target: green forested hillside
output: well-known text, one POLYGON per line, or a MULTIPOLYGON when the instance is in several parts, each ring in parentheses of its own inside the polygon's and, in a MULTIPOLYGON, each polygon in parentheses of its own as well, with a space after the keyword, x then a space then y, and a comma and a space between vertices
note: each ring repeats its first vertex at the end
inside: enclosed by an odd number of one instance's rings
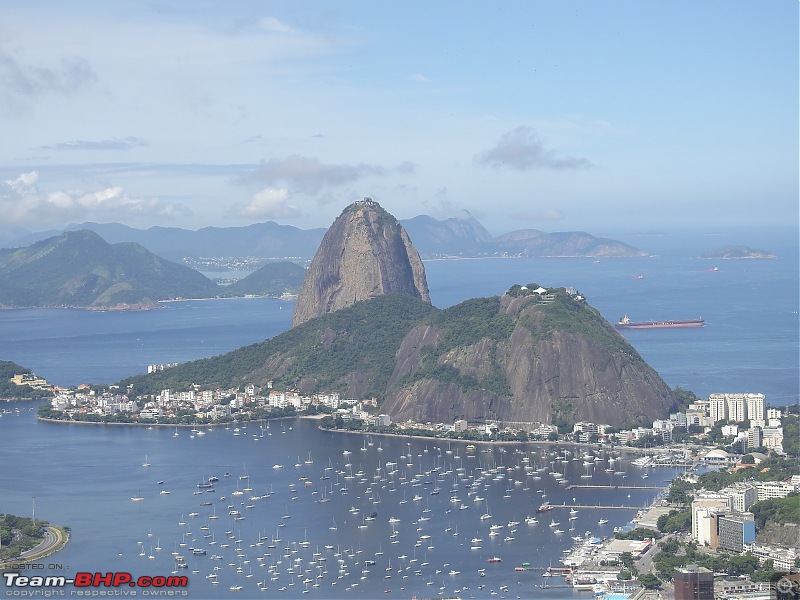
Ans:
POLYGON ((354 370, 362 371, 370 380, 368 389, 372 395, 381 396, 394 367, 395 353, 404 336, 415 323, 437 309, 403 293, 375 298, 315 319, 266 341, 241 348, 219 356, 183 364, 161 372, 129 378, 119 384, 124 385, 133 384, 135 394, 155 393, 165 388, 184 389, 191 384, 231 386, 263 378, 274 380, 279 389, 295 387, 303 378, 313 377, 317 390, 336 391, 343 387, 342 381, 354 370), (271 360, 281 364, 274 372, 264 372, 264 364, 271 360))
POLYGON ((279 296, 285 293, 296 294, 303 282, 307 270, 297 264, 290 262, 275 262, 267 264, 240 280, 220 290, 220 294, 228 296, 260 295, 279 296))
POLYGON ((138 244, 132 243, 109 244, 96 234, 86 229, 47 239, 24 248, 0 250, 0 305, 9 307, 60 306, 108 308, 124 305, 154 306, 158 300, 182 297, 214 297, 218 288, 213 282, 198 272, 156 256, 138 244))
POLYGON ((6 399, 17 398, 25 398, 34 399, 51 397, 52 393, 45 390, 35 389, 26 385, 16 385, 9 380, 14 376, 21 374, 30 374, 32 371, 13 362, 0 360, 0 398, 6 399))

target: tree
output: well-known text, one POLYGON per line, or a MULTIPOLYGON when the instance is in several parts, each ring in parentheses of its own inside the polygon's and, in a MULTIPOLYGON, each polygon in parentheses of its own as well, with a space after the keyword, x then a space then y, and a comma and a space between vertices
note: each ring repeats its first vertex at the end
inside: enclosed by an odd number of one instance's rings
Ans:
POLYGON ((647 573, 642 575, 638 579, 639 583, 647 589, 655 589, 660 588, 661 580, 653 574, 647 573))

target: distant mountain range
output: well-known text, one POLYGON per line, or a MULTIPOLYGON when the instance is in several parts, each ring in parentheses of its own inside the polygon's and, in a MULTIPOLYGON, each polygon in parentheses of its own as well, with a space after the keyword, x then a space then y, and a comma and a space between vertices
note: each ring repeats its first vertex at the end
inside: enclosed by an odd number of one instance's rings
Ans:
MULTIPOLYGON (((322 228, 305 230, 269 221, 244 227, 207 227, 195 231, 177 228, 155 227, 143 230, 116 223, 105 224, 89 223, 70 225, 65 231, 92 230, 110 243, 135 242, 161 257, 180 263, 185 257, 255 257, 287 259, 309 259, 314 256, 327 229, 322 228)), ((625 257, 648 256, 646 252, 616 240, 596 237, 584 232, 566 232, 548 233, 530 229, 513 231, 494 238, 473 216, 440 220, 426 215, 400 221, 422 258, 498 256, 563 257, 625 257)), ((63 231, 51 231, 22 234, 18 229, 0 230, 0 245, 7 247, 26 246, 49 237, 60 235, 63 231)))
POLYGON ((98 309, 144 309, 156 307, 160 299, 225 297, 245 295, 280 295, 285 292, 296 292, 305 277, 305 268, 293 263, 270 263, 230 286, 219 286, 199 272, 153 254, 138 243, 126 242, 110 244, 92 230, 69 231, 22 248, 0 250, 0 307, 10 308, 33 307, 76 307, 98 309))

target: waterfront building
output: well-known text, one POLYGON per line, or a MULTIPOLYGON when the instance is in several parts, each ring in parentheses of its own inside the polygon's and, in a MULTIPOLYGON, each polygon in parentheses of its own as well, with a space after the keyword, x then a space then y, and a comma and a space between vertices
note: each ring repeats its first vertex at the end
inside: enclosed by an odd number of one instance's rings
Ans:
POLYGON ((724 514, 716 514, 717 530, 717 537, 718 547, 727 550, 740 553, 743 552, 745 545, 752 543, 755 539, 755 533, 754 514, 747 512, 742 513, 724 514))
POLYGON ((714 579, 712 571, 704 567, 700 567, 696 565, 688 565, 684 569, 676 569, 673 578, 673 582, 675 594, 675 600, 713 600, 714 596, 714 579))

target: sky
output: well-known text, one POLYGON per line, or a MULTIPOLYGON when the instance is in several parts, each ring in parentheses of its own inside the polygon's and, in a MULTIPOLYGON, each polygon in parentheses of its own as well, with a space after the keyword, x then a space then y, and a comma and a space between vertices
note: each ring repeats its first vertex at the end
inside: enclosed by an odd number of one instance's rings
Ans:
POLYGON ((518 229, 601 232, 622 229, 658 230, 692 225, 711 228, 798 225, 798 3, 794 0, 706 0, 584 2, 541 0, 472 1, 180 1, 4 1, 0 31, 0 227, 40 231, 88 221, 123 223, 140 229, 156 225, 191 229, 240 226, 268 220, 305 229, 328 226, 348 203, 369 195, 400 220, 424 214, 440 219, 473 215, 494 235, 518 229))

